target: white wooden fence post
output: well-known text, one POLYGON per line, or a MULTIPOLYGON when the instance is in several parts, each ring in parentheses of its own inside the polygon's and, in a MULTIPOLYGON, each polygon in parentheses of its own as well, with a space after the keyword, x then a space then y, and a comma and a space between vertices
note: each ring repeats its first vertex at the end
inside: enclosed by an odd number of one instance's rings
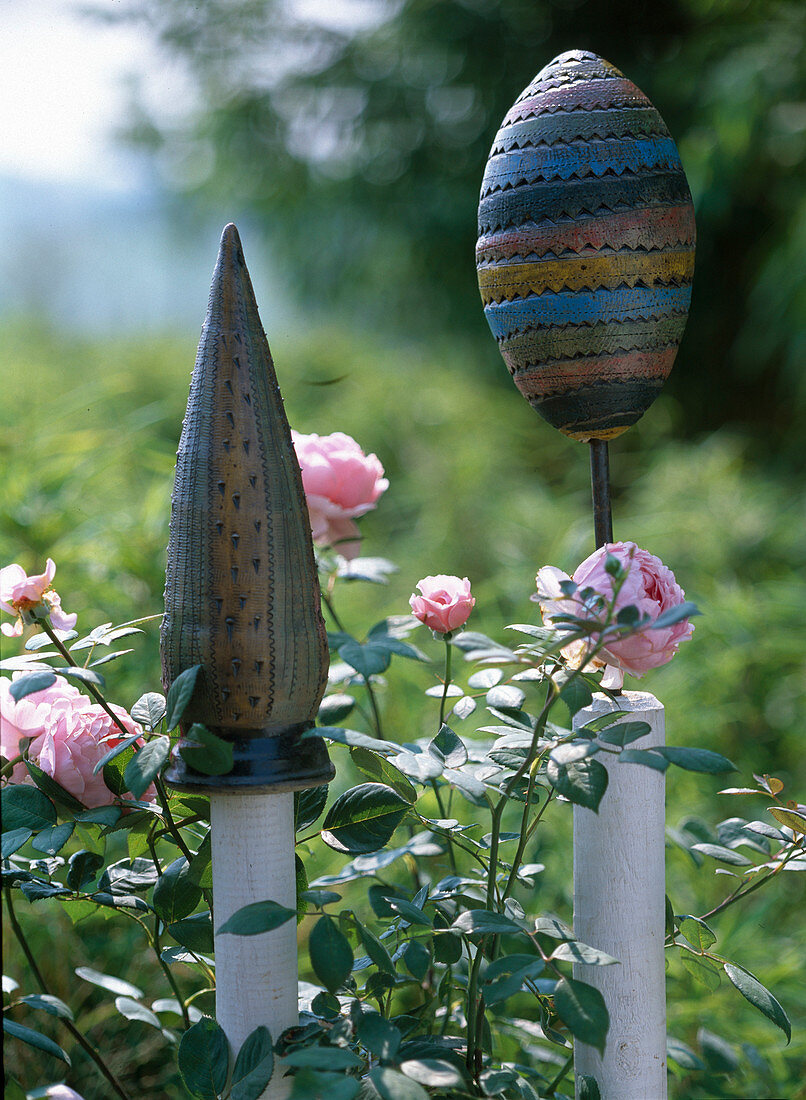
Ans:
MULTIPOLYGON (((252 936, 218 935, 217 930, 236 910, 251 903, 270 899, 292 909, 296 904, 294 853, 295 846, 293 792, 218 794, 210 795, 213 881, 215 904, 216 1018, 236 1051, 259 1023, 267 1027, 274 1039, 298 1021, 296 920, 292 920, 270 932, 252 936)), ((285 1100, 290 1091, 288 1081, 276 1072, 262 1100, 285 1100)))
MULTIPOLYGON (((595 1077, 603 1100, 665 1100, 667 1095, 665 983, 665 783, 663 773, 641 764, 620 763, 615 757, 602 754, 596 756, 608 768, 609 782, 597 812, 574 806, 574 931, 580 940, 605 951, 619 960, 619 965, 599 966, 576 965, 573 975, 600 990, 610 1013, 610 1027, 603 1057, 595 1048, 577 1042, 575 1049, 575 1069, 578 1085, 582 1074, 595 1077)), ((652 731, 629 747, 643 749, 665 743, 664 708, 652 694, 628 691, 614 701, 597 693, 592 704, 575 715, 576 728, 609 711, 623 711, 621 721, 645 721, 652 731)))

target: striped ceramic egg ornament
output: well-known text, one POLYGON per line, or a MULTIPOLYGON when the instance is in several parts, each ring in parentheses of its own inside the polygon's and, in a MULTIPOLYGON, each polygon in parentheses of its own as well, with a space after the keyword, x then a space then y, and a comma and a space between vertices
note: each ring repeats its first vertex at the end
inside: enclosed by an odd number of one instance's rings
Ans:
POLYGON ((541 70, 507 113, 492 145, 481 189, 477 259, 479 284, 487 320, 518 389, 546 420, 569 437, 583 441, 613 439, 635 422, 655 399, 671 369, 688 316, 694 263, 695 231, 693 205, 678 151, 657 109, 619 70, 593 53, 575 50, 561 54, 541 70))

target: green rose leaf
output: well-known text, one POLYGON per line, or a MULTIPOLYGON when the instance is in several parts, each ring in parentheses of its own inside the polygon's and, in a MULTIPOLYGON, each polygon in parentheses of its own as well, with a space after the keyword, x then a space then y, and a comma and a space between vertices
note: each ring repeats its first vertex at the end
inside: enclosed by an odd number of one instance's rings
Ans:
POLYGON ((3 1020, 3 1030, 8 1034, 35 1048, 51 1055, 71 1066, 71 1061, 66 1052, 52 1040, 30 1028, 12 1021, 4 1015, 3 1020))
POLYGON ((617 760, 621 763, 632 763, 650 767, 661 772, 665 772, 668 767, 669 763, 668 759, 662 755, 659 749, 650 749, 646 750, 638 749, 625 749, 619 755, 617 760))
POLYGON ((0 797, 2 808, 2 825, 4 833, 20 829, 28 829, 36 833, 49 826, 55 825, 57 821, 57 811, 50 799, 37 788, 19 784, 11 784, 4 788, 0 797))
POLYGON ((158 1017, 153 1011, 134 999, 124 996, 120 996, 115 999, 115 1006, 118 1012, 127 1019, 143 1022, 161 1031, 163 1027, 158 1017))
POLYGON ((210 954, 214 947, 214 938, 210 912, 204 911, 168 925, 168 932, 179 943, 196 953, 210 954))
MULTIPOLYGON (((652 732, 649 724, 645 722, 632 722, 628 721, 612 725, 598 733, 598 739, 605 743, 623 747, 652 732)), ((585 729, 592 730, 592 723, 588 723, 585 729)))
POLYGON ((675 607, 664 612, 655 620, 650 624, 649 629, 664 629, 686 619, 700 615, 702 614, 694 603, 686 601, 675 607))
POLYGON ((202 895, 200 887, 191 880, 189 862, 182 856, 172 862, 160 876, 154 888, 152 903, 156 914, 167 924, 172 924, 189 915, 197 905, 202 895))
POLYGON ((291 919, 296 918, 296 909, 288 908, 272 900, 266 900, 246 905, 235 911, 218 929, 219 934, 224 933, 239 935, 255 935, 271 931, 281 926, 291 919))
POLYGON ((183 671, 173 682, 168 693, 166 701, 166 728, 169 732, 174 729, 179 722, 192 696, 201 667, 199 664, 183 671))
POLYGON ((565 941, 558 946, 551 955, 551 959, 555 961, 568 961, 579 964, 592 965, 608 965, 617 964, 619 960, 599 949, 578 941, 565 941))
POLYGON ((166 699, 162 694, 155 692, 148 692, 141 696, 134 705, 130 712, 132 719, 144 726, 152 730, 160 723, 166 712, 166 699))
POLYGON ((496 912, 484 909, 472 909, 461 913, 451 925, 451 931, 464 933, 468 935, 505 934, 523 933, 523 928, 504 915, 496 912))
POLYGON ((576 980, 564 978, 557 983, 554 994, 554 1004, 558 1015, 577 1039, 603 1052, 609 1025, 609 1015, 603 998, 600 992, 592 986, 576 980))
POLYGON ((401 1031, 388 1020, 376 1012, 365 1012, 360 1018, 356 1027, 356 1036, 364 1048, 371 1053, 378 1056, 382 1061, 389 1061, 393 1059, 402 1041, 401 1031))
POLYGON ((332 805, 323 823, 322 839, 332 848, 338 851, 359 854, 375 852, 387 844, 409 807, 409 801, 385 784, 367 783, 348 790, 332 805))
POLYGON ((2 835, 2 841, 0 845, 0 858, 5 859, 21 848, 33 835, 32 830, 27 828, 17 828, 9 831, 4 831, 2 835))
POLYGON ((355 705, 355 698, 347 694, 341 693, 335 693, 323 698, 318 711, 317 718, 322 725, 336 725, 349 715, 355 705))
MULTIPOLYGON (((137 741, 141 739, 138 733, 122 740, 100 758, 93 768, 93 775, 96 774, 109 763, 128 749, 137 741)), ((131 754, 127 759, 131 759, 131 754)))
POLYGON ((311 1046, 293 1051, 283 1056, 284 1064, 294 1067, 327 1070, 334 1070, 360 1067, 363 1063, 361 1058, 346 1048, 331 1046, 311 1046))
POLYGON ((739 770, 732 762, 718 753, 706 749, 675 746, 660 746, 656 751, 660 752, 669 762, 687 770, 715 774, 739 770))
POLYGON ((309 949, 311 964, 316 975, 330 993, 335 993, 349 977, 354 963, 354 955, 349 943, 334 921, 329 916, 322 916, 315 924, 309 939, 309 949))
POLYGON ((690 1047, 681 1040, 671 1036, 667 1036, 666 1050, 668 1058, 676 1063, 684 1069, 702 1071, 706 1069, 706 1066, 690 1047))
POLYGON ((428 927, 433 927, 433 923, 431 919, 422 909, 411 902, 402 898, 391 897, 387 900, 390 908, 410 924, 428 927))
POLYGON ((105 974, 88 967, 78 967, 74 971, 78 977, 117 995, 127 996, 136 999, 141 999, 144 995, 143 991, 134 985, 114 976, 105 974))
POLYGON ((339 657, 366 679, 385 671, 391 660, 391 653, 387 647, 368 642, 363 645, 351 639, 338 648, 339 657))
POLYGON ((467 748, 462 740, 447 724, 443 724, 438 733, 429 744, 428 751, 440 761, 445 767, 457 769, 467 762, 468 756, 467 748))
POLYGON ((430 965, 431 957, 428 949, 418 940, 412 939, 407 942, 403 952, 403 961, 410 974, 420 982, 424 979, 430 965))
POLYGON ((578 1100, 601 1100, 601 1093, 596 1079, 591 1075, 580 1075, 578 1082, 578 1100))
POLYGON ((370 1072, 369 1078, 381 1100, 428 1100, 428 1095, 423 1087, 410 1077, 405 1076, 397 1071, 387 1067, 377 1067, 370 1072))
POLYGON ((233 766, 233 747, 231 743, 217 736, 200 723, 194 723, 178 746, 179 756, 196 771, 204 775, 224 775, 229 773, 233 766))
POLYGON ((683 948, 680 953, 683 966, 692 977, 712 991, 718 988, 720 984, 720 968, 718 964, 706 956, 695 954, 683 948))
POLYGON ((169 758, 170 752, 170 739, 166 736, 160 736, 148 742, 134 754, 124 769, 123 780, 126 790, 130 792, 135 799, 140 799, 155 778, 160 772, 169 758))
POLYGON ((593 759, 584 759, 574 763, 560 764, 549 758, 546 771, 547 777, 557 792, 576 804, 597 811, 608 784, 608 774, 606 768, 599 762, 593 759))
POLYGON ((717 937, 708 925, 702 919, 689 915, 684 915, 679 918, 679 927, 680 931, 694 948, 701 952, 707 951, 716 941, 717 937))
POLYGON ((93 880, 98 871, 104 864, 104 858, 101 854, 82 849, 70 856, 69 867, 66 878, 66 884, 71 890, 78 891, 85 885, 93 880))
POLYGON ((69 821, 45 829, 39 832, 31 842, 34 849, 47 855, 54 855, 65 845, 72 835, 75 825, 74 821, 69 821))
POLYGON ((247 1037, 238 1054, 233 1071, 231 1087, 231 1100, 258 1100, 271 1079, 274 1068, 274 1054, 270 1032, 265 1026, 259 1026, 247 1037))
POLYGON ((128 744, 118 746, 119 752, 110 754, 111 760, 103 766, 103 780, 108 789, 120 798, 128 793, 124 780, 124 776, 126 767, 135 754, 134 739, 127 739, 128 744))
POLYGON ((186 1087, 193 1097, 199 1100, 216 1100, 226 1085, 229 1069, 229 1045, 223 1029, 212 1019, 204 1017, 182 1034, 177 1057, 179 1069, 186 1087))
POLYGON ((577 676, 566 683, 560 690, 560 697, 567 706, 572 717, 582 709, 591 704, 593 697, 592 690, 583 678, 577 676))
POLYGON ((783 1031, 787 1038, 787 1044, 791 1039, 791 1024, 787 1015, 783 1008, 777 1000, 750 972, 729 962, 725 962, 723 968, 730 981, 749 1002, 783 1031))
POLYGON ((328 726, 311 728, 300 735, 300 739, 305 739, 313 737, 319 737, 326 738, 341 744, 364 747, 385 755, 398 751, 398 746, 392 743, 373 738, 361 732, 340 727, 328 726))
POLYGON ((699 843, 691 846, 692 850, 697 851, 718 861, 738 866, 750 866, 752 861, 737 851, 720 845, 708 843, 699 843))
POLYGON ((209 831, 190 861, 189 872, 190 880, 203 889, 212 887, 211 835, 209 831))
POLYGON ((9 688, 9 695, 17 702, 31 694, 48 688, 54 684, 57 678, 54 672, 46 670, 40 670, 18 678, 12 682, 9 688))
POLYGON ((382 942, 367 928, 361 922, 356 920, 356 927, 363 947, 372 962, 378 970, 394 977, 396 973, 395 965, 388 951, 382 942))
POLYGON ((59 675, 78 680, 84 683, 89 683, 101 689, 105 689, 105 680, 103 676, 89 668, 72 667, 58 668, 59 675))
POLYGON ((25 765, 36 786, 51 799, 74 814, 81 814, 85 809, 84 805, 35 763, 30 760, 26 760, 25 765))
POLYGON ((435 1058, 414 1058, 402 1062, 399 1068, 403 1074, 422 1085, 434 1088, 440 1087, 461 1086, 464 1082, 462 1075, 456 1067, 445 1061, 435 1058))
POLYGON ((294 793, 295 822, 295 830, 300 831, 307 828, 315 822, 323 811, 327 801, 329 787, 325 785, 303 789, 294 793))
POLYGON ((376 752, 359 746, 354 746, 350 751, 351 758, 358 769, 371 778, 391 788, 410 804, 416 801, 417 793, 415 789, 403 773, 390 761, 376 752))
POLYGON ((32 994, 21 997, 21 1000, 32 1008, 44 1011, 49 1014, 74 1021, 74 1015, 71 1009, 59 998, 51 995, 43 994, 32 994))

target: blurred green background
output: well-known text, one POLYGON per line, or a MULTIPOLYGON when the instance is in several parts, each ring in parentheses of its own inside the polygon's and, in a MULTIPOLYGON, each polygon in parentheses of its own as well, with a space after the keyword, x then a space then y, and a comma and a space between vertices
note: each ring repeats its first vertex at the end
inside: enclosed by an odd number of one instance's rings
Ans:
MULTIPOLYGON (((279 295, 261 303, 291 426, 305 432, 347 431, 384 463, 391 487, 363 524, 366 553, 391 557, 401 568, 387 588, 354 584, 339 598, 342 616, 358 633, 385 615, 404 613, 416 580, 436 571, 469 576, 478 599, 471 626, 503 639, 505 623, 534 620, 533 576, 543 563, 572 570, 592 549, 587 452, 544 425, 512 387, 482 315, 472 262, 478 189, 491 139, 506 109, 539 68, 564 48, 592 48, 616 64, 651 97, 678 142, 695 200, 699 240, 691 319, 668 388, 640 423, 611 447, 616 538, 632 539, 664 559, 704 614, 674 663, 641 682, 666 704, 669 741, 711 747, 737 762, 741 786, 757 771, 780 776, 789 797, 804 801, 806 486, 802 460, 806 415, 806 179, 806 7, 793 0, 682 0, 656 5, 588 0, 462 0, 287 5, 261 0, 128 0, 113 9, 184 67, 191 92, 186 107, 163 116, 134 89, 123 130, 150 165, 163 216, 195 241, 201 283, 213 268, 220 226, 237 215, 249 267, 268 266, 279 295)), ((4 473, 0 558, 39 571, 48 555, 58 563, 56 586, 81 629, 160 611, 173 466, 198 330, 95 332, 20 310, 0 322, 3 351, 0 451, 4 473)), ((789 1012, 797 1033, 791 1047, 730 988, 708 993, 674 963, 670 971, 670 1031, 696 1047, 701 1026, 728 1039, 739 1062, 705 1078, 677 1072, 672 1097, 804 1097, 803 887, 795 875, 719 922, 720 946, 767 983, 789 1012)), ((668 779, 668 820, 763 816, 763 803, 719 797, 720 779, 672 771, 668 779)), ((88 949, 65 919, 33 929, 52 910, 20 904, 21 917, 43 941, 57 933, 89 964, 134 980, 130 947, 97 934, 88 949)), ((110 695, 126 707, 159 682, 157 631, 153 623, 126 663, 109 667, 110 695)), ((406 666, 391 676, 382 704, 401 741, 426 733, 434 715, 411 714, 408 691, 428 684, 427 670, 406 666)), ((669 887, 678 911, 701 912, 722 896, 709 868, 696 873, 681 851, 669 850, 669 887)), ((541 907, 568 911, 568 832, 562 828, 540 853, 548 868, 541 907)), ((120 1018, 96 1008, 96 1033, 119 1045, 120 1018)), ((70 970, 54 960, 61 996, 70 993, 70 970)), ((157 1035, 132 1022, 132 1043, 157 1035)))

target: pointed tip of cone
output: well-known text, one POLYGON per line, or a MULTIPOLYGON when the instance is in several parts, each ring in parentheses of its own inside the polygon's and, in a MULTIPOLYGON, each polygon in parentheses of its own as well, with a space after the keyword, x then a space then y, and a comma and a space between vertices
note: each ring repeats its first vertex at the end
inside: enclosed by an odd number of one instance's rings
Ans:
POLYGON ((240 244, 240 237, 236 225, 230 221, 224 228, 221 239, 221 244, 240 244))
POLYGON ((227 258, 236 260, 241 265, 245 265, 242 246, 239 234, 237 228, 234 223, 229 223, 225 227, 222 233, 219 250, 219 260, 227 258))

